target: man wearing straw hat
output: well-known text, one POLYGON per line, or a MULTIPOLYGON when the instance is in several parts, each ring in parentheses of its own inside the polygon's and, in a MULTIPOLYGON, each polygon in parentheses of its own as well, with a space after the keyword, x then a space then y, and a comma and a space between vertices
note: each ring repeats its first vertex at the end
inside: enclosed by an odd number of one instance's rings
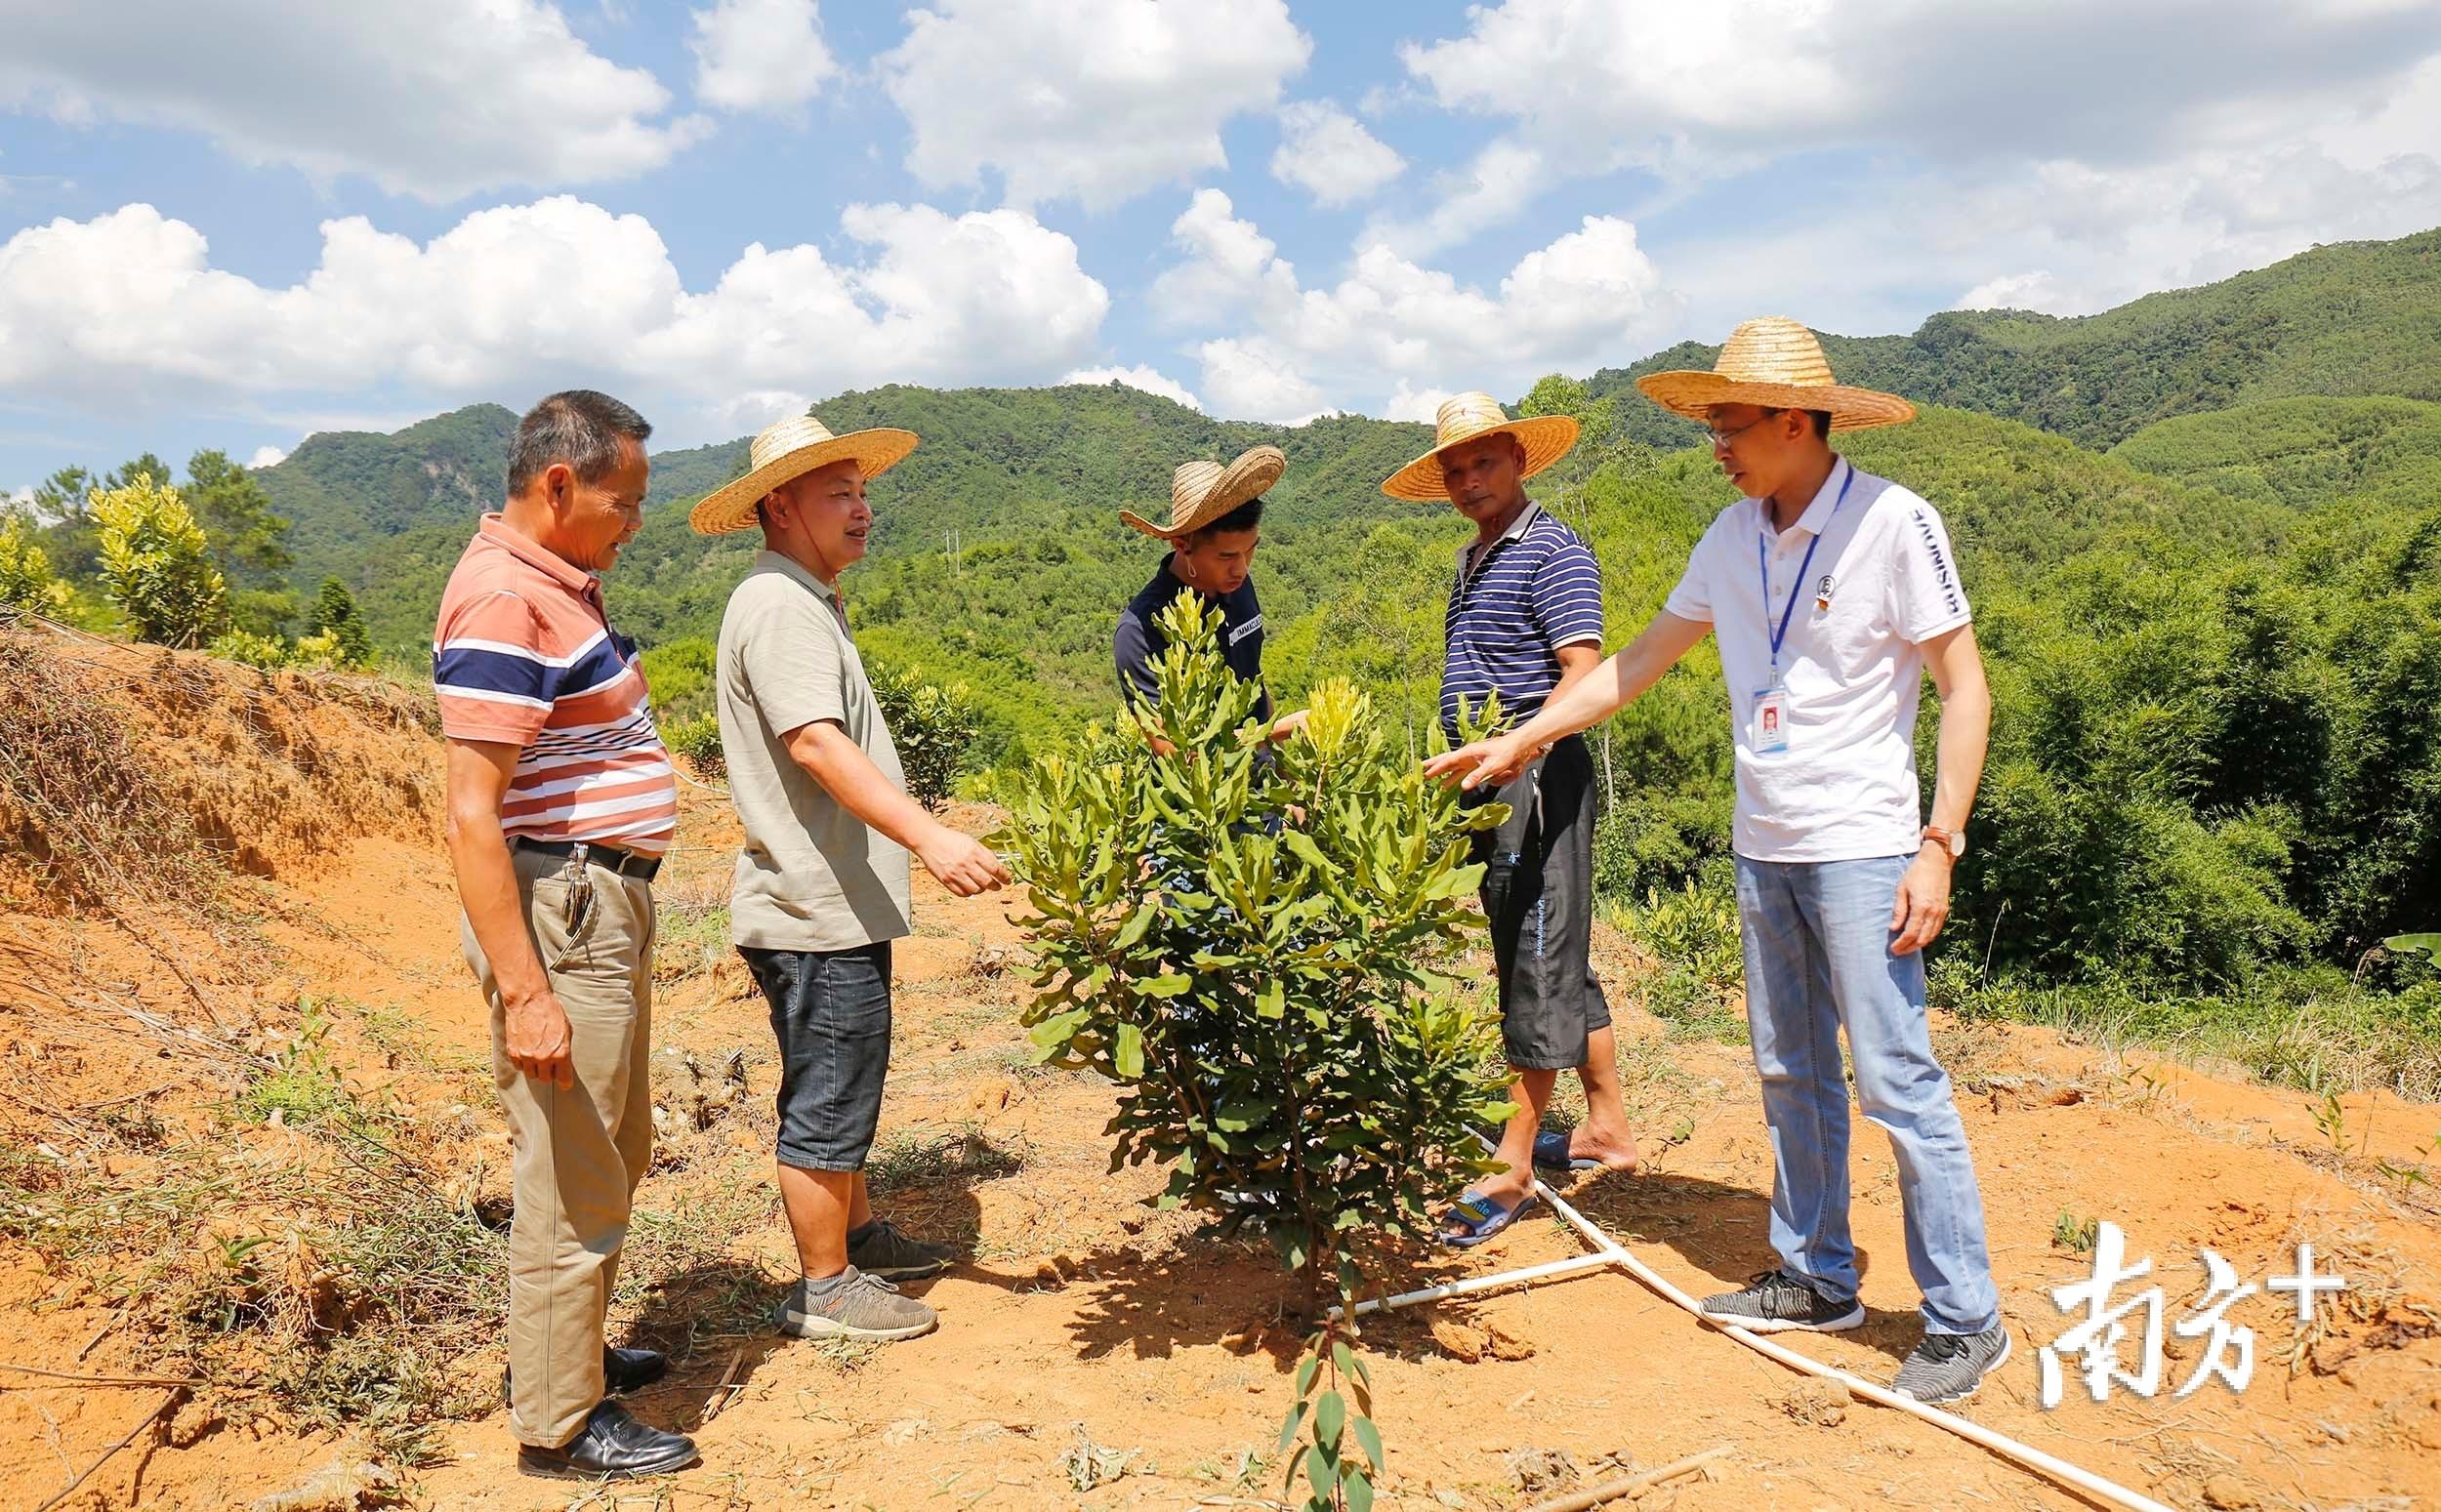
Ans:
MULTIPOLYGON (((1532 1167, 1636 1169, 1638 1162, 1622 1096, 1610 1012, 1590 960, 1595 790, 1592 758, 1582 738, 1569 737, 1525 763, 1477 800, 1508 803, 1510 817, 1495 831, 1477 833, 1474 859, 1485 866, 1482 898, 1493 940, 1506 1052, 1518 1110, 1503 1131, 1496 1158, 1509 1166, 1462 1194, 1441 1232, 1445 1243, 1464 1247, 1481 1244, 1513 1223, 1535 1201, 1532 1167), (1589 1104, 1586 1122, 1569 1132, 1542 1132, 1541 1122, 1561 1069, 1577 1070, 1589 1104)), ((1445 612, 1446 654, 1440 701, 1443 732, 1456 739, 1462 708, 1479 708, 1495 693, 1504 714, 1524 718, 1586 676, 1598 662, 1602 628, 1600 571, 1590 550, 1570 527, 1530 501, 1523 484, 1564 455, 1577 440, 1578 423, 1562 415, 1510 421, 1489 393, 1454 396, 1438 409, 1434 449, 1385 480, 1383 491, 1395 499, 1448 502, 1476 528, 1474 539, 1463 548, 1445 612)))
POLYGON ((989 848, 937 821, 906 793, 901 764, 849 631, 837 581, 864 553, 872 519, 865 484, 907 457, 919 440, 905 429, 870 429, 836 437, 812 416, 779 421, 753 440, 749 473, 701 500, 690 516, 696 532, 717 536, 760 525, 765 546, 724 610, 716 662, 718 713, 733 802, 745 831, 732 889, 731 935, 766 1000, 780 1054, 776 1176, 801 1260, 801 1279, 782 1307, 781 1328, 802 1337, 842 1337, 880 1342, 914 1337, 935 1327, 935 1314, 893 1285, 940 1273, 953 1251, 910 1238, 871 1210, 863 1169, 878 1124, 890 1047, 891 941, 910 932, 910 852, 953 894, 970 897, 1010 879, 989 848))
MULTIPOLYGON (((1284 473, 1287 459, 1276 446, 1253 447, 1224 466, 1208 460, 1190 461, 1174 470, 1171 521, 1159 525, 1123 508, 1119 515, 1126 524, 1171 547, 1149 582, 1122 610, 1114 636, 1114 661, 1124 696, 1131 705, 1150 704, 1158 695, 1156 666, 1168 644, 1156 617, 1183 592, 1197 592, 1221 613, 1221 650, 1226 665, 1240 679, 1262 683, 1263 621, 1250 570, 1259 545, 1264 493, 1284 473)), ((1284 740, 1304 722, 1301 710, 1273 722, 1270 739, 1284 740)), ((1261 712, 1269 720, 1273 707, 1266 689, 1261 712)))
POLYGON ((1710 631, 1716 634, 1732 707, 1737 796, 1734 840, 1751 1034, 1776 1163, 1770 1235, 1781 1265, 1703 1304, 1707 1317, 1752 1329, 1849 1329, 1865 1320, 1848 1220, 1848 1100, 1837 1041, 1846 1031, 1861 1110, 1888 1132, 1897 1162, 1909 1264, 1922 1292, 1926 1333, 1899 1369, 1895 1389, 1924 1403, 1966 1398, 2010 1352, 1990 1269, 1979 1189, 1949 1082, 1928 1042, 1923 950, 1940 933, 1986 747, 1991 704, 1965 593, 1939 512, 1905 487, 1860 471, 1829 447, 1830 432, 1909 421, 1914 407, 1897 396, 1837 385, 1811 332, 1796 321, 1767 316, 1739 326, 1712 371, 1655 373, 1636 382, 1650 399, 1707 425, 1716 458, 1746 496, 1715 519, 1662 611, 1634 641, 1515 731, 1434 759, 1429 770, 1473 785, 1502 779, 1545 746, 1597 723, 1651 686, 1710 631), (1913 736, 1922 682, 1928 672, 1942 706, 1931 824, 1924 824, 1913 736))

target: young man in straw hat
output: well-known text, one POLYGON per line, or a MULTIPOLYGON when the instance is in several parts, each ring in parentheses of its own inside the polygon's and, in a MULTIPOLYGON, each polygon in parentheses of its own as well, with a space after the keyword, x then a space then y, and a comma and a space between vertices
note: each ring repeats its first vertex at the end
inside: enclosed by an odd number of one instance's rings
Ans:
POLYGON ((1734 840, 1751 1033, 1776 1162, 1770 1234, 1781 1266, 1703 1304, 1707 1316, 1753 1329, 1848 1329, 1864 1321, 1848 1219, 1848 1101, 1837 1038, 1846 1029, 1863 1114, 1888 1131, 1896 1157, 1910 1268, 1923 1292, 1926 1334, 1899 1370, 1896 1389, 1923 1402, 1967 1397, 2010 1351, 1989 1264, 1979 1189, 1949 1082, 1928 1042, 1923 952, 1946 921, 1953 870, 1984 758, 1991 704, 1965 593, 1938 511, 1905 487, 1859 471, 1829 447, 1830 432, 1911 420, 1914 407, 1896 396, 1837 385, 1809 330, 1775 316, 1740 325, 1711 372, 1668 372, 1637 380, 1649 398, 1708 426, 1716 458, 1746 496, 1715 519, 1662 611, 1633 643, 1517 730, 1435 759, 1430 769, 1470 786, 1501 780, 1546 746, 1607 717, 1649 687, 1707 633, 1716 633, 1732 707, 1737 796, 1734 840), (1931 824, 1923 824, 1913 737, 1922 681, 1928 671, 1942 702, 1931 824))
MULTIPOLYGON (((1535 1201, 1532 1168, 1638 1168, 1634 1139, 1624 1108, 1609 1009, 1590 961, 1595 792, 1592 759, 1583 739, 1570 737, 1516 769, 1475 799, 1508 803, 1509 821, 1475 838, 1475 860, 1486 867, 1481 895, 1493 939, 1506 1051, 1518 1111, 1503 1131, 1497 1156, 1509 1168, 1475 1183, 1454 1206, 1441 1235, 1460 1247, 1481 1244, 1513 1223, 1535 1201), (1590 1108, 1585 1123, 1567 1133, 1540 1129, 1560 1069, 1576 1069, 1590 1108)), ((1453 397, 1438 410, 1434 449, 1385 480, 1384 493, 1416 502, 1445 499, 1476 528, 1473 541, 1462 548, 1445 613, 1446 652, 1440 702, 1443 732, 1455 739, 1461 704, 1477 709, 1496 692, 1505 715, 1525 718, 1587 675, 1600 660, 1601 577, 1592 552, 1572 529, 1529 500, 1524 482, 1562 457, 1578 437, 1576 421, 1560 416, 1510 421, 1490 395, 1478 392, 1453 397)))
MULTIPOLYGON (((1168 646, 1156 618, 1183 592, 1194 591, 1221 613, 1221 651, 1227 666, 1240 679, 1262 683, 1263 622, 1251 573, 1261 535, 1263 494, 1284 472, 1287 459, 1277 448, 1265 445, 1250 449, 1224 466, 1206 460, 1190 461, 1174 470, 1171 521, 1159 525, 1123 508, 1119 515, 1126 524, 1170 546, 1149 583, 1123 608, 1113 638, 1114 660, 1123 694, 1130 704, 1148 704, 1158 697, 1156 665, 1168 646)), ((1303 710, 1275 720, 1269 738, 1283 740, 1303 724, 1303 710)), ((1261 714, 1270 719, 1273 709, 1266 689, 1261 714)))
POLYGON ((872 1212, 862 1170, 877 1128, 890 1048, 891 941, 910 932, 910 851, 954 895, 972 896, 1010 879, 989 848, 937 821, 907 794, 900 761, 850 633, 837 586, 840 574, 863 556, 873 516, 864 489, 917 446, 913 432, 878 428, 837 436, 808 415, 781 421, 755 437, 748 474, 706 497, 690 515, 695 531, 717 536, 760 525, 765 547, 725 606, 716 663, 718 713, 732 799, 746 834, 732 886, 731 935, 766 1000, 781 1057, 776 1175, 801 1260, 801 1279, 782 1307, 782 1329, 799 1336, 890 1341, 918 1336, 936 1326, 933 1310, 898 1292, 894 1282, 938 1274, 953 1252, 910 1238, 872 1212))
POLYGON ((618 1479, 668 1473, 695 1460, 691 1440, 639 1422, 608 1397, 648 1384, 667 1368, 659 1353, 604 1346, 603 1320, 635 1191, 650 1161, 651 882, 675 829, 675 786, 633 644, 608 628, 599 580, 641 525, 650 428, 632 408, 599 391, 571 390, 548 396, 521 419, 510 448, 505 508, 484 517, 443 590, 434 640, 434 678, 447 749, 448 844, 464 908, 463 950, 490 1004, 494 1079, 511 1133, 515 1209, 509 1245, 508 1395, 520 1470, 533 1475, 618 1479))

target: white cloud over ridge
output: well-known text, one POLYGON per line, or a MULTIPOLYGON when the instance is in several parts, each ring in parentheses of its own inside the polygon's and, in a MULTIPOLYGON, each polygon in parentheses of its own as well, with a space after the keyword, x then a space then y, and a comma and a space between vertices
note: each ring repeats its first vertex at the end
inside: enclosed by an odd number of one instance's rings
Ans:
POLYGON ((1202 390, 1218 415, 1274 420, 1307 417, 1330 404, 1356 401, 1371 413, 1393 401, 1412 405, 1419 388, 1517 389, 1544 372, 1641 354, 1636 343, 1673 307, 1658 271, 1637 245, 1634 226, 1615 218, 1587 216, 1578 227, 1520 259, 1492 291, 1462 284, 1447 272, 1422 267, 1378 243, 1357 254, 1346 277, 1329 288, 1307 288, 1253 224, 1238 219, 1226 194, 1206 188, 1174 223, 1173 235, 1186 257, 1155 282, 1153 295, 1202 321, 1224 309, 1243 322, 1241 330, 1197 345, 1202 390))
POLYGON ((798 112, 841 68, 822 37, 816 0, 718 0, 708 9, 691 11, 692 33, 688 44, 697 61, 694 90, 699 102, 718 109, 789 115, 798 112))
POLYGON ((1191 391, 1148 366, 1139 364, 1130 367, 1107 366, 1078 369, 1067 373, 1056 382, 1060 385, 1082 385, 1096 386, 1115 383, 1175 401, 1192 409, 1203 410, 1202 402, 1191 391))
POLYGON ((936 0, 932 8, 911 10, 906 40, 880 61, 886 89, 907 118, 913 136, 905 166, 929 188, 977 184, 988 168, 1000 176, 1011 206, 1072 198, 1090 209, 1107 208, 1140 191, 1226 165, 1220 130, 1235 114, 1272 109, 1287 79, 1303 69, 1313 45, 1291 20, 1284 0, 1203 0, 1166 7, 1149 0, 936 0))
POLYGON ((114 0, 108 5, 9 4, 0 65, 0 108, 41 108, 71 124, 115 119, 200 131, 241 162, 290 166, 321 179, 362 174, 389 191, 439 203, 513 184, 545 187, 620 179, 659 167, 709 131, 699 117, 664 119, 671 94, 649 71, 616 64, 590 50, 551 0, 426 0, 414 5, 335 5, 310 0, 244 0, 206 6, 168 0, 114 0))
POLYGON ((672 430, 715 435, 711 423, 814 393, 895 381, 949 384, 1023 382, 1091 353, 1109 304, 1106 290, 1078 266, 1075 242, 1014 210, 950 216, 925 205, 849 205, 841 214, 842 232, 868 253, 860 262, 833 263, 815 246, 747 247, 709 291, 687 292, 651 224, 566 195, 476 212, 427 244, 377 229, 360 216, 324 223, 320 262, 301 282, 274 289, 212 266, 203 233, 142 203, 83 222, 57 220, 0 242, 0 391, 40 392, 56 402, 103 410, 136 395, 173 402, 216 403, 390 388, 453 403, 591 383, 683 411, 672 430))

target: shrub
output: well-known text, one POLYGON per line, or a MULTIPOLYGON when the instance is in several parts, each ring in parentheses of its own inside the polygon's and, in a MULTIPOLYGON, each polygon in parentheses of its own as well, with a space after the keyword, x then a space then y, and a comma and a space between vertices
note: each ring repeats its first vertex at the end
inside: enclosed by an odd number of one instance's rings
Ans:
MULTIPOLYGON (((1510 1116, 1492 1026, 1442 972, 1480 919, 1466 904, 1480 880, 1465 834, 1499 822, 1500 804, 1462 811, 1454 792, 1425 778, 1397 733, 1350 684, 1334 678, 1314 689, 1306 730, 1262 762, 1261 689, 1230 674, 1218 655, 1218 616, 1185 593, 1161 621, 1171 642, 1157 667, 1159 696, 1146 727, 1178 748, 1163 758, 1140 738, 1099 736, 1005 785, 1013 819, 1001 838, 1031 899, 1041 991, 1024 1015, 1040 1059, 1096 1071, 1120 1085, 1111 1168, 1154 1159, 1172 1171, 1158 1204, 1216 1213, 1224 1233, 1258 1222, 1318 1304, 1328 1287, 1351 1297, 1358 1280, 1354 1247, 1366 1235, 1423 1235, 1470 1175, 1498 1167, 1472 1156, 1473 1131, 1510 1116)), ((1313 1337, 1280 1445, 1287 1449, 1311 1404, 1312 1446, 1289 1463, 1307 1472, 1314 1506, 1368 1505, 1382 1451, 1369 1418, 1366 1374, 1345 1342, 1345 1324, 1327 1320, 1313 1337)))
POLYGON ((327 652, 319 646, 310 654, 315 661, 346 670, 363 670, 373 666, 374 652, 369 631, 352 594, 337 577, 327 577, 320 586, 308 624, 313 633, 305 638, 314 642, 327 635, 331 641, 327 652))
POLYGON ((204 649, 212 656, 268 671, 277 670, 291 664, 289 646, 276 636, 264 635, 240 629, 230 629, 212 639, 204 649))
POLYGON ((91 501, 103 586, 138 638, 178 647, 195 647, 212 639, 227 623, 228 585, 210 557, 205 538, 177 490, 145 473, 122 487, 95 492, 91 501))
POLYGON ((664 720, 662 724, 662 737, 667 748, 685 762, 699 780, 709 782, 724 781, 726 775, 724 756, 717 714, 708 712, 689 717, 664 720))
POLYGON ((963 683, 946 688, 923 681, 919 676, 878 663, 868 667, 868 675, 906 776, 909 791, 928 810, 938 812, 954 794, 956 779, 967 769, 968 757, 979 728, 980 712, 963 683))
POLYGON ((35 540, 32 525, 22 514, 10 514, 0 526, 0 610, 50 612, 64 606, 70 596, 69 588, 54 579, 47 554, 35 540))

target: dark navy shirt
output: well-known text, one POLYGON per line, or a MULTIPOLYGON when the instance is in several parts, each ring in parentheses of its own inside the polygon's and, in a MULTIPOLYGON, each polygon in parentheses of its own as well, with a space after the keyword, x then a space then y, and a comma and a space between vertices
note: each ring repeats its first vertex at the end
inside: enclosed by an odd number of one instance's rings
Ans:
MULTIPOLYGON (((1151 581, 1122 610, 1114 638, 1114 658, 1123 695, 1131 702, 1150 702, 1158 698, 1158 679, 1154 665, 1167 649, 1168 639, 1154 621, 1189 586, 1171 572, 1172 556, 1165 556, 1151 581)), ((1251 575, 1238 589, 1223 596, 1204 595, 1208 602, 1217 602, 1222 612, 1221 644, 1226 665, 1240 678, 1261 684, 1263 622, 1251 575)), ((1266 690, 1262 713, 1269 718, 1271 704, 1266 690)))
POLYGON ((1455 739, 1459 699, 1475 709, 1497 689, 1504 715, 1519 721, 1536 714, 1560 679, 1556 650, 1576 642, 1600 642, 1602 632, 1600 569, 1589 548, 1571 528, 1531 502, 1505 533, 1485 548, 1470 542, 1459 552, 1458 572, 1445 611, 1446 654, 1439 712, 1445 732, 1455 739))

